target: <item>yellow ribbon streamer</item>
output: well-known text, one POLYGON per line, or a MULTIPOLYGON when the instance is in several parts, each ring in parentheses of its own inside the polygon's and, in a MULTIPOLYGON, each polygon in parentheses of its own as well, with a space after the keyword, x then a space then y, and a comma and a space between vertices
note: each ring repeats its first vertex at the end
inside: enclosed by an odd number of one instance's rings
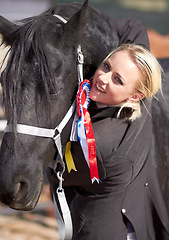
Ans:
POLYGON ((76 167, 75 166, 71 152, 71 142, 70 141, 66 144, 65 157, 66 162, 67 166, 68 172, 69 174, 71 170, 77 171, 76 167))

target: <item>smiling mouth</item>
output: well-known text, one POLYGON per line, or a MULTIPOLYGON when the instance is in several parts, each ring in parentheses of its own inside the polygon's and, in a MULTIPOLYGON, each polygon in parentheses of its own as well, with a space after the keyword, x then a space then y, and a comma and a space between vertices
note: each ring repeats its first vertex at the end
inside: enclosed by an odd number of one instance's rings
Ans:
POLYGON ((101 91, 102 93, 106 93, 106 91, 104 89, 100 87, 98 83, 96 83, 96 86, 97 90, 101 91))

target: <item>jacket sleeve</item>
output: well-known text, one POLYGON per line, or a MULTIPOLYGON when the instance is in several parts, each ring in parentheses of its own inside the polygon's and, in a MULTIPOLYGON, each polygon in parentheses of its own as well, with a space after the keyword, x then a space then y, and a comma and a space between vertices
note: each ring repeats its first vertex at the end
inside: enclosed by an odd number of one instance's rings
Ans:
POLYGON ((121 18, 117 19, 111 19, 111 23, 112 25, 116 30, 118 34, 120 41, 119 43, 120 45, 124 43, 134 43, 140 45, 142 45, 148 49, 150 49, 148 35, 145 27, 141 21, 136 19, 128 19, 121 18))

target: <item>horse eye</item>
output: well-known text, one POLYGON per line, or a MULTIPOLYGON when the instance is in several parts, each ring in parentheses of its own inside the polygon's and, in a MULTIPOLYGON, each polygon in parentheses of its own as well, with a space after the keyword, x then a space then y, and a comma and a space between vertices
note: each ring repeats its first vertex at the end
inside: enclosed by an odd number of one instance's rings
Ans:
POLYGON ((53 93, 50 94, 50 98, 51 100, 55 100, 63 89, 64 88, 60 88, 57 92, 53 93))
POLYGON ((34 69, 40 68, 39 67, 39 63, 38 62, 34 62, 33 65, 34 69))

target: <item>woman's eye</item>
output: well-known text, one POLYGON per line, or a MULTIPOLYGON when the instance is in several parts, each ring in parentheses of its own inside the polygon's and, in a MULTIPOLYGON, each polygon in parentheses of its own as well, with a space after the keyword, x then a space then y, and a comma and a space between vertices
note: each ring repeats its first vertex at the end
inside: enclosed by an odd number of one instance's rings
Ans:
POLYGON ((106 62, 104 62, 104 68, 108 71, 110 71, 110 67, 108 63, 106 62))
POLYGON ((123 85, 123 81, 119 78, 121 77, 115 76, 114 78, 117 83, 121 85, 123 85))

